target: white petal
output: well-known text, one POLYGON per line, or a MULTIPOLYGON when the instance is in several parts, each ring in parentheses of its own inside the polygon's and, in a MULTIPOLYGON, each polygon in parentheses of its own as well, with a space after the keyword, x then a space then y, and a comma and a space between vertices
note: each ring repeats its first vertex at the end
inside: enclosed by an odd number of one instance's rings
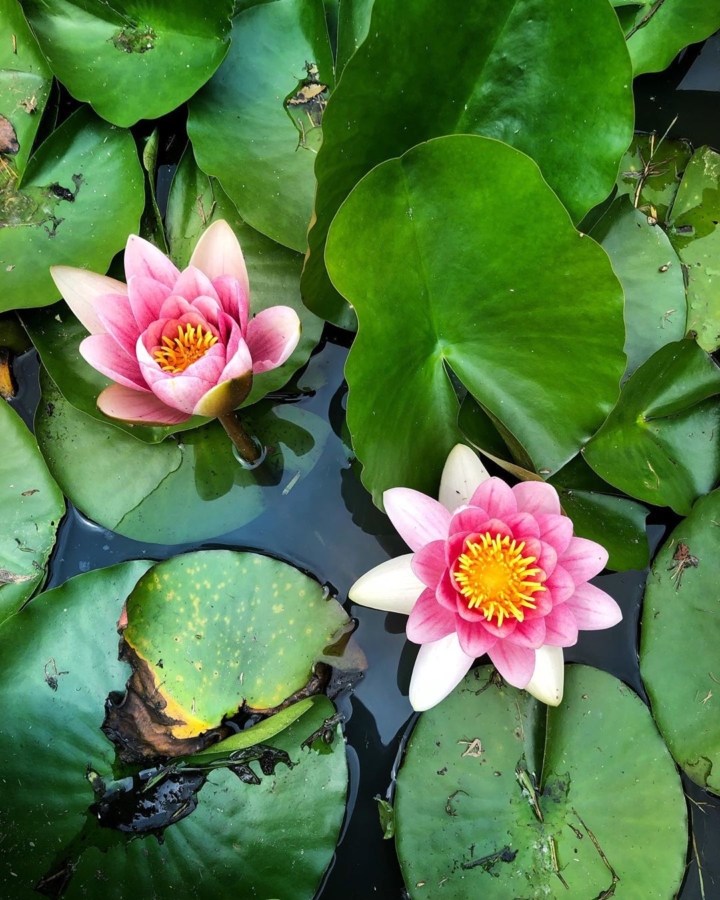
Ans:
POLYGON ((544 645, 535 651, 536 655, 535 668, 531 680, 525 690, 537 699, 550 706, 556 707, 562 702, 564 687, 564 659, 562 647, 544 645))
POLYGON ((466 654, 460 646, 456 632, 438 640, 423 644, 418 654, 413 671, 409 691, 409 699, 414 711, 425 711, 440 703, 458 685, 472 665, 474 659, 466 654))
POLYGON ((426 586, 413 574, 411 566, 412 554, 408 554, 387 561, 372 569, 355 582, 348 593, 349 599, 358 604, 379 610, 409 614, 426 586))
POLYGON ((245 261, 238 239, 229 224, 223 220, 218 220, 210 225, 201 236, 192 254, 189 264, 199 269, 211 280, 222 275, 231 275, 237 279, 249 298, 249 281, 245 261))
POLYGON ((75 315, 91 334, 101 334, 107 332, 94 310, 94 301, 97 297, 109 294, 118 294, 127 295, 127 285, 115 279, 84 269, 62 265, 50 267, 51 275, 62 296, 75 315))
POLYGON ((490 477, 487 471, 475 452, 465 445, 457 444, 448 456, 443 470, 438 498, 441 504, 451 512, 460 506, 468 503, 474 492, 481 483, 490 477))

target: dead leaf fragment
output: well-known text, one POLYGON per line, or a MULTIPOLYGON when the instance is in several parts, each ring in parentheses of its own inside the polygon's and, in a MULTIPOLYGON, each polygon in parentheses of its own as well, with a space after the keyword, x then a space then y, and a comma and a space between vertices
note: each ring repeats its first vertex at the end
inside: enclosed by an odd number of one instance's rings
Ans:
POLYGON ((16 391, 16 386, 12 371, 11 358, 11 354, 7 348, 0 348, 0 396, 6 400, 10 400, 14 398, 16 391))
POLYGON ((20 575, 13 573, 6 569, 0 569, 0 585, 5 584, 13 584, 25 582, 31 580, 36 576, 30 575, 20 575))
POLYGON ((15 130, 11 122, 5 117, 0 114, 0 154, 15 154, 19 152, 20 147, 15 130))

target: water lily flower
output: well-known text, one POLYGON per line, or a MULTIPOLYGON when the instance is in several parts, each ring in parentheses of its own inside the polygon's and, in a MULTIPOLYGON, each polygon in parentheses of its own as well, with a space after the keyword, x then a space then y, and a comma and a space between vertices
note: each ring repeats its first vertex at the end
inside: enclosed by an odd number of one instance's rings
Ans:
POLYGON ((421 646, 411 679, 410 700, 414 710, 427 710, 441 701, 462 680, 476 658, 486 654, 506 681, 554 707, 561 702, 563 690, 563 648, 576 644, 579 629, 594 630, 614 626, 623 616, 612 597, 588 582, 606 566, 608 552, 596 542, 574 536, 572 521, 562 514, 558 492, 546 482, 529 481, 510 487, 500 478, 491 478, 476 455, 466 446, 456 445, 444 467, 438 501, 410 488, 394 488, 384 492, 385 511, 413 553, 385 562, 360 578, 349 591, 350 600, 369 607, 408 614, 407 637, 421 646))
POLYGON ((249 282, 244 258, 235 234, 225 221, 216 221, 202 234, 188 265, 182 272, 155 246, 134 234, 129 237, 125 253, 126 283, 79 268, 55 266, 50 271, 66 302, 91 335, 80 344, 80 352, 89 364, 115 382, 98 396, 98 406, 107 416, 135 423, 167 425, 182 423, 194 415, 223 418, 243 402, 251 388, 253 375, 281 366, 296 348, 300 333, 299 315, 288 306, 273 306, 249 318, 249 282))

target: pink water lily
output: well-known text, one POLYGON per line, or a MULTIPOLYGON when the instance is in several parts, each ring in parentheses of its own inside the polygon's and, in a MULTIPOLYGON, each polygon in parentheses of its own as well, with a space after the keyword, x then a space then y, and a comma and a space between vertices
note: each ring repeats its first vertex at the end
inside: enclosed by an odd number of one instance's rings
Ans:
POLYGON ((184 422, 193 415, 220 417, 234 409, 249 395, 253 376, 284 364, 295 348, 301 331, 297 312, 285 305, 268 308, 249 319, 249 282, 244 258, 235 234, 225 221, 214 222, 200 238, 188 265, 182 272, 156 247, 136 235, 129 236, 125 253, 126 283, 82 269, 56 265, 50 271, 66 302, 91 335, 80 344, 80 352, 89 364, 115 382, 100 394, 97 407, 109 417, 136 423, 169 425, 184 422))
POLYGON ((351 601, 379 609, 408 613, 407 637, 421 646, 410 685, 410 702, 416 710, 428 709, 443 699, 460 682, 476 658, 487 654, 504 679, 552 706, 561 703, 563 687, 563 648, 576 644, 578 631, 610 628, 623 618, 619 606, 610 596, 588 582, 605 567, 609 554, 600 544, 573 535, 572 521, 562 514, 558 492, 548 483, 529 481, 510 487, 500 478, 490 478, 475 453, 460 444, 450 453, 442 477, 439 502, 412 489, 396 488, 384 492, 385 511, 413 553, 378 566, 355 583, 349 593, 351 601))

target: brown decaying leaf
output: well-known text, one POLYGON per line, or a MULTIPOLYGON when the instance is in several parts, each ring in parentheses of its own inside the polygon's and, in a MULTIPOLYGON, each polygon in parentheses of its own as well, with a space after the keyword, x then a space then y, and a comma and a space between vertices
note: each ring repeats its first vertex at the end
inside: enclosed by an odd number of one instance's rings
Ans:
POLYGON ((37 576, 29 575, 20 575, 13 573, 6 569, 0 569, 0 585, 7 584, 12 584, 24 582, 31 580, 37 576))
POLYGON ((15 130, 11 122, 5 117, 0 114, 0 154, 15 154, 19 152, 20 147, 15 130))
POLYGON ((0 347, 0 395, 3 399, 8 401, 14 398, 17 389, 13 376, 11 363, 12 361, 10 352, 5 348, 0 347))

